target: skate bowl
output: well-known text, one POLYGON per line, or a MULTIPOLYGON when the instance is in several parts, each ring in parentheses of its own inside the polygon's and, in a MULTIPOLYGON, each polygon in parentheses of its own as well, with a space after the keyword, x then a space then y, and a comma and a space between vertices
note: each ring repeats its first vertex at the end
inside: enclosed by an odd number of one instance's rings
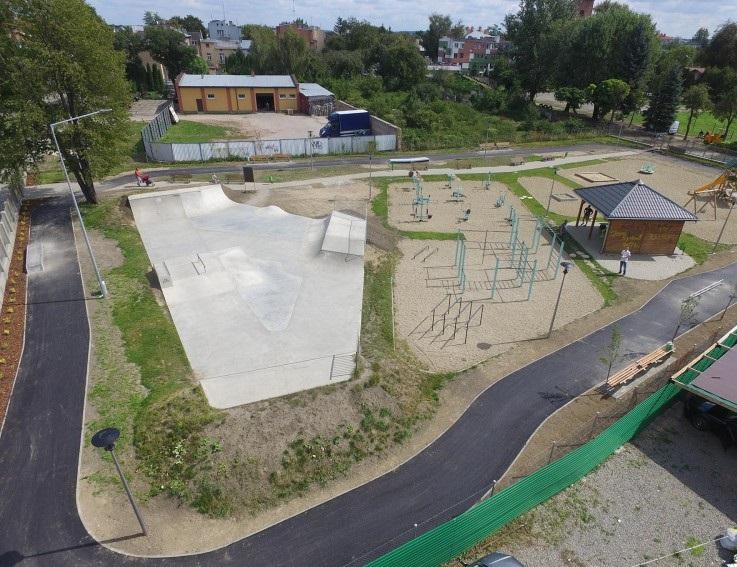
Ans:
POLYGON ((354 370, 360 332, 363 286, 363 257, 366 234, 366 220, 336 211, 321 220, 290 214, 277 207, 256 207, 235 203, 224 194, 220 185, 208 186, 136 195, 129 198, 135 221, 191 366, 213 408, 228 408, 349 379, 354 370))

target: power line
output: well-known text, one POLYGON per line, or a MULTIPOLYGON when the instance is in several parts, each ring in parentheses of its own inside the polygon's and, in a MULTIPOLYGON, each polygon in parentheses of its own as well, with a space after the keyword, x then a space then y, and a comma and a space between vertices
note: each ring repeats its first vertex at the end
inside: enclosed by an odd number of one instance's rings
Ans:
POLYGON ((718 542, 726 538, 726 535, 717 538, 711 539, 693 546, 682 549, 663 556, 640 563, 639 563, 631 567, 640 567, 654 563, 680 554, 684 552, 703 547, 709 544, 718 542))

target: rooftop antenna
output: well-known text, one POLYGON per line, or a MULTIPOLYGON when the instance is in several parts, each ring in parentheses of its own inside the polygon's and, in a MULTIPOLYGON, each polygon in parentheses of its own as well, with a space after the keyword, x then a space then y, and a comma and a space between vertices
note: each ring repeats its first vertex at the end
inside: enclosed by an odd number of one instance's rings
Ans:
POLYGON ((293 22, 294 21, 296 21, 296 15, 295 0, 292 0, 293 22))
POLYGON ((222 0, 221 4, 222 4, 223 17, 223 21, 226 21, 226 17, 225 2, 226 1, 222 0))

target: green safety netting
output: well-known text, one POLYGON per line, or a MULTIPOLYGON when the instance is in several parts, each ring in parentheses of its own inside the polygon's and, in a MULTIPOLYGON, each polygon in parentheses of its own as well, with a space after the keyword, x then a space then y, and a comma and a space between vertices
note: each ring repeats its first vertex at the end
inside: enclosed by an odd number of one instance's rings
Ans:
POLYGON ((561 458, 543 467, 534 473, 449 521, 408 542, 370 563, 367 567, 435 567, 451 560, 478 543, 503 526, 576 482, 601 463, 617 449, 635 435, 659 413, 680 391, 674 384, 667 384, 646 399, 594 439, 561 458))

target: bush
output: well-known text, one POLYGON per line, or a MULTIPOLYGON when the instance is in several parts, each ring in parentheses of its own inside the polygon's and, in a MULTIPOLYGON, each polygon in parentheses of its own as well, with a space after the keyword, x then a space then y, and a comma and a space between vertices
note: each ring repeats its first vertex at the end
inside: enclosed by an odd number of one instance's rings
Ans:
POLYGON ((565 121, 564 126, 565 131, 570 134, 576 134, 584 132, 586 129, 586 125, 582 119, 576 118, 571 118, 565 121))

